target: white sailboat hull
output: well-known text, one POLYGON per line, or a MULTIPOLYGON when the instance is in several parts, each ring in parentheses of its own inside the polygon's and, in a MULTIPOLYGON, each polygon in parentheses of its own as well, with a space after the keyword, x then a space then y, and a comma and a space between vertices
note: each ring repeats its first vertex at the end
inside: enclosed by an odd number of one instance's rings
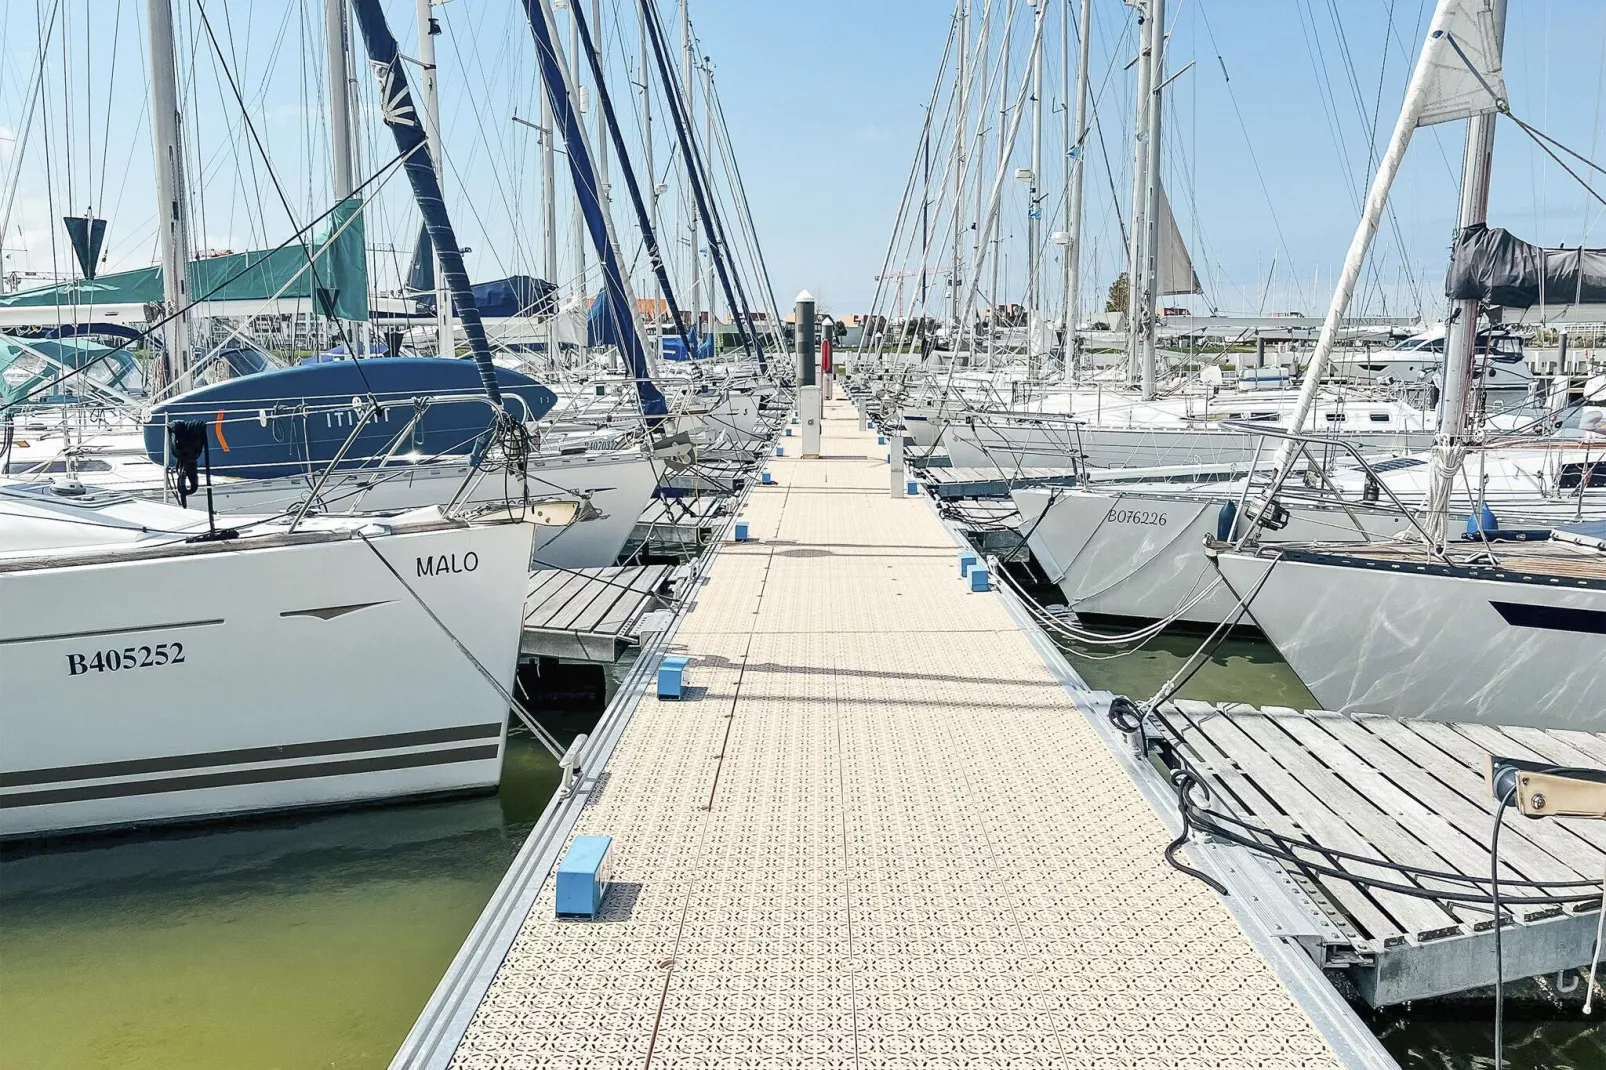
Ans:
POLYGON ((515 672, 534 524, 495 524, 358 538, 320 539, 183 556, 100 555, 88 563, 0 571, 0 836, 19 836, 490 788, 500 776, 508 703, 420 606, 409 586, 488 673, 509 689, 515 672), (405 584, 375 556, 376 548, 405 584))
MULTIPOLYGON (((1217 537, 1224 506, 1237 500, 1189 496, 1032 488, 1012 492, 1021 516, 1020 526, 1034 557, 1075 613, 1216 625, 1236 612, 1238 597, 1223 583, 1203 551, 1205 539, 1217 537)), ((1361 540, 1343 511, 1291 504, 1288 527, 1263 534, 1263 541, 1361 540)), ((1392 535, 1409 526, 1401 517, 1359 512, 1356 517, 1374 535, 1392 535)))
POLYGON ((1606 587, 1510 579, 1477 579, 1416 563, 1367 567, 1223 552, 1216 561, 1231 590, 1240 595, 1256 590, 1249 612, 1324 708, 1341 712, 1370 712, 1405 718, 1600 732, 1606 722, 1606 587))
MULTIPOLYGON (((986 421, 956 421, 948 426, 946 439, 952 464, 957 467, 994 468, 1071 468, 1080 465, 1095 469, 1203 465, 1251 465, 1256 453, 1256 439, 1241 432, 1215 429, 1155 428, 1117 428, 1093 424, 1077 426, 1064 420, 990 419, 986 421)), ((1346 432, 1345 440, 1370 453, 1404 453, 1431 447, 1431 431, 1346 432)))
MULTIPOLYGON (((1036 561, 1064 596, 1067 606, 1077 613, 1216 625, 1236 612, 1238 599, 1222 581, 1204 551, 1204 541, 1227 534, 1222 515, 1242 497, 1238 489, 1225 488, 1221 496, 1145 489, 1019 488, 1011 493, 1021 516, 1019 527, 1036 561)), ((1388 540, 1411 530, 1410 522, 1396 511, 1353 505, 1349 508, 1283 497, 1289 516, 1286 528, 1259 531, 1260 544, 1365 542, 1356 525, 1374 540, 1388 540)), ((1496 514, 1523 528, 1576 522, 1579 510, 1576 501, 1548 501, 1531 493, 1520 497, 1495 494, 1490 499, 1496 514)), ((1463 497, 1452 502, 1449 523, 1456 528, 1463 526, 1472 506, 1463 497)), ((1391 481, 1415 474, 1408 470, 1387 473, 1391 481)), ((1599 505, 1591 499, 1589 516, 1599 516, 1599 505)), ((1403 494, 1407 503, 1419 500, 1422 494, 1403 494)))

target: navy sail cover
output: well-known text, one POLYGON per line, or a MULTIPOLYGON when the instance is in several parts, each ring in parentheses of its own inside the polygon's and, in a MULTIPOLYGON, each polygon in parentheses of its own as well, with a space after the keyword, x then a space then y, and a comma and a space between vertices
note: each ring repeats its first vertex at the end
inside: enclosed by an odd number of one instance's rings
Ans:
POLYGON ((1521 240, 1504 229, 1475 224, 1465 227, 1458 236, 1446 282, 1446 296, 1453 300, 1478 300, 1490 305, 1519 309, 1540 305, 1549 306, 1606 303, 1606 249, 1572 248, 1547 249, 1521 240))

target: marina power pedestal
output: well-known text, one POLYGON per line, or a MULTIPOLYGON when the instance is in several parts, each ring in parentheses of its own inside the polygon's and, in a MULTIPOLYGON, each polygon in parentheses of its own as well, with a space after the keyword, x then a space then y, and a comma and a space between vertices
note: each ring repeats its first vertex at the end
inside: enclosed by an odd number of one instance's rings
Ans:
POLYGON ((801 456, 805 458, 818 458, 820 454, 821 422, 823 412, 822 391, 817 374, 816 299, 805 289, 797 297, 794 308, 794 314, 798 391, 798 414, 802 438, 801 456))
POLYGON ((887 435, 890 476, 890 493, 892 497, 904 497, 905 480, 904 435, 901 428, 887 435))
POLYGON ((611 878, 611 851, 612 837, 603 834, 575 837, 558 867, 555 882, 555 916, 560 919, 594 919, 599 916, 611 878))
POLYGON ((798 402, 802 442, 801 456, 807 458, 817 458, 820 454, 821 432, 821 421, 823 413, 822 391, 819 385, 801 387, 798 391, 798 402))

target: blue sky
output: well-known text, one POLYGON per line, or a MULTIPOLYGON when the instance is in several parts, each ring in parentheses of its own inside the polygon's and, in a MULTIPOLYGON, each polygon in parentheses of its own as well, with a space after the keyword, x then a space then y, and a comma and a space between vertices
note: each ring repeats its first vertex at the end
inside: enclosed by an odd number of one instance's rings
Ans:
MULTIPOLYGON (((1386 139, 1430 5, 1426 0, 1173 0, 1168 71, 1196 63, 1171 86, 1165 164, 1168 188, 1208 293, 1192 303, 1235 311, 1320 311, 1353 229, 1375 111, 1377 145, 1386 139)), ((691 0, 700 51, 710 56, 780 302, 807 286, 838 312, 862 311, 870 303, 950 23, 953 5, 945 0, 817 0, 809 6, 747 0, 691 0)), ((326 203, 327 187, 321 96, 320 0, 206 4, 293 209, 287 216, 248 143, 191 0, 174 0, 181 29, 181 63, 200 150, 197 246, 235 249, 275 243, 326 203)), ((67 201, 109 216, 112 268, 151 263, 155 250, 143 57, 143 0, 78 0, 64 4, 67 50, 57 40, 46 68, 49 108, 34 117, 6 245, 7 268, 64 266, 60 216, 67 201)), ((454 0, 440 8, 443 110, 448 128, 449 196, 477 278, 540 267, 538 159, 532 138, 510 116, 535 114, 533 50, 515 0, 454 0)), ((1606 159, 1606 5, 1598 0, 1512 0, 1505 70, 1515 112, 1589 157, 1606 159)), ((1395 217, 1379 240, 1372 305, 1435 304, 1453 217, 1462 123, 1421 131, 1393 197, 1395 217)), ((1088 286, 1102 288, 1119 268, 1118 229, 1109 187, 1123 203, 1131 105, 1129 12, 1118 0, 1097 0, 1092 67, 1103 143, 1115 171, 1113 181, 1090 146, 1087 204, 1088 286)), ((1491 219, 1536 242, 1606 244, 1600 207, 1510 123, 1500 124, 1491 219)), ((56 0, 14 1, 0 10, 0 136, 15 137, 24 124, 29 78, 39 53, 37 15, 56 0)), ((403 248, 415 225, 403 190, 395 183, 380 194, 368 227, 371 246, 403 248)), ((635 31, 608 35, 611 68, 621 84, 634 66, 635 31)), ((414 40, 412 0, 385 0, 403 46, 414 40)), ((1050 0, 1048 82, 1058 86, 1060 0, 1050 0)), ((1005 233, 1018 238, 1026 213, 1018 195, 1005 203, 1005 233)), ((383 131, 364 131, 369 163, 384 157, 383 131)), ((0 139, 0 178, 8 174, 17 143, 0 139)), ((571 231, 564 201, 560 239, 566 271, 571 231)), ((631 7, 627 0, 605 0, 605 22, 631 7)), ((1008 294, 1022 287, 1019 262, 1005 274, 1008 294)), ((622 232, 630 230, 622 200, 614 212, 622 232)))
MULTIPOLYGON (((1419 0, 1172 0, 1170 72, 1197 61, 1174 85, 1176 117, 1167 136, 1184 154, 1168 154, 1168 185, 1186 236, 1202 240, 1224 271, 1215 299, 1230 310, 1258 300, 1273 258, 1286 243, 1300 278, 1278 277, 1279 307, 1326 301, 1354 227, 1359 203, 1352 190, 1367 184, 1365 133, 1340 73, 1331 12, 1338 11, 1367 105, 1375 103, 1382 75, 1380 146, 1388 137, 1421 32, 1433 5, 1419 0), (1322 102, 1330 85, 1338 91, 1339 140, 1322 102), (1326 53, 1332 81, 1319 76, 1311 45, 1312 35, 1326 53), (1391 10, 1394 29, 1385 64, 1380 63, 1391 10), (1244 131, 1265 181, 1261 189, 1244 131)), ((818 1, 805 21, 788 19, 778 5, 702 0, 693 9, 718 66, 776 275, 792 287, 802 281, 844 306, 866 304, 916 148, 925 104, 946 37, 952 5, 941 0, 818 1), (795 144, 800 129, 815 133, 806 149, 795 144)), ((1598 161, 1606 157, 1602 72, 1606 65, 1606 5, 1596 0, 1511 0, 1505 68, 1515 113, 1598 161)), ((1584 235, 1587 196, 1510 123, 1500 124, 1490 218, 1531 240, 1576 245, 1584 235)), ((1421 131, 1392 200, 1415 268, 1439 287, 1454 210, 1463 123, 1421 131)), ((1130 76, 1116 69, 1104 102, 1106 145, 1119 162, 1130 121, 1130 76)), ((1126 10, 1117 0, 1095 0, 1094 84, 1105 78, 1126 10)), ((1106 177, 1090 164, 1087 199, 1088 233, 1113 237, 1106 177)), ((1057 70, 1059 0, 1050 0, 1051 67, 1057 70)), ((1591 202, 1591 244, 1606 244, 1599 203, 1591 202)), ((1104 280, 1119 267, 1102 255, 1104 280)), ((1132 55, 1128 42, 1117 68, 1132 55)))

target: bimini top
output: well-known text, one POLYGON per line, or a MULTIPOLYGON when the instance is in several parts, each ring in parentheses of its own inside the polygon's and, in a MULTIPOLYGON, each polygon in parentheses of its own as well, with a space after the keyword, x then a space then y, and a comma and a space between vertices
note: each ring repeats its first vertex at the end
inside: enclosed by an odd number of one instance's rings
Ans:
POLYGON ((43 405, 67 403, 98 394, 97 386, 126 394, 143 392, 145 385, 142 369, 132 352, 112 348, 85 338, 31 339, 0 335, 0 406, 24 402, 43 405), (63 379, 64 370, 80 370, 82 375, 63 379))
MULTIPOLYGON (((492 411, 473 361, 451 358, 409 357, 341 361, 285 368, 201 387, 155 406, 144 424, 144 443, 148 458, 160 465, 169 457, 166 429, 173 420, 203 420, 207 425, 213 475, 265 478, 316 474, 331 462, 356 427, 369 398, 382 402, 414 402, 384 408, 360 429, 340 467, 359 467, 384 459, 399 463, 470 454, 492 423, 492 411)), ((523 422, 541 418, 557 403, 556 394, 531 378, 513 370, 495 369, 506 409, 523 422)))

